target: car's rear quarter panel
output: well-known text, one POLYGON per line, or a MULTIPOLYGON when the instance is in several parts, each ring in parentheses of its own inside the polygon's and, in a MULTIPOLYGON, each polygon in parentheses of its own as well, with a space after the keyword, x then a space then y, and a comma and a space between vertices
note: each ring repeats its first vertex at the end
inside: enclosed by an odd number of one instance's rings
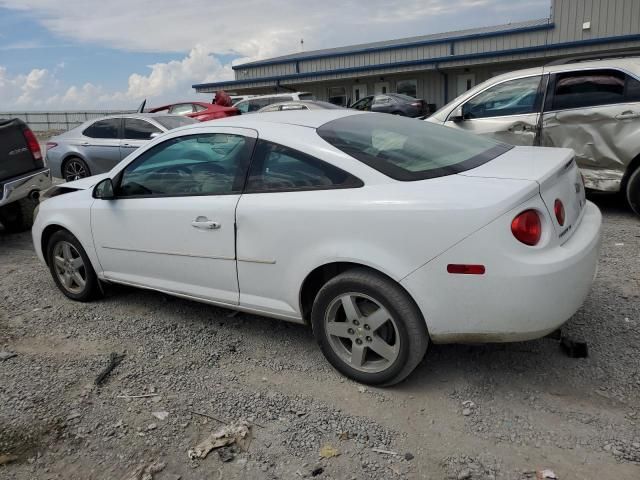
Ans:
POLYGON ((351 262, 371 267, 398 281, 459 241, 522 201, 523 190, 529 196, 536 195, 537 184, 531 182, 515 180, 473 179, 457 176, 403 184, 398 182, 352 189, 250 194, 241 196, 237 210, 237 241, 238 273, 242 304, 285 314, 300 315, 299 294, 301 285, 308 274, 319 266, 335 262, 351 262))

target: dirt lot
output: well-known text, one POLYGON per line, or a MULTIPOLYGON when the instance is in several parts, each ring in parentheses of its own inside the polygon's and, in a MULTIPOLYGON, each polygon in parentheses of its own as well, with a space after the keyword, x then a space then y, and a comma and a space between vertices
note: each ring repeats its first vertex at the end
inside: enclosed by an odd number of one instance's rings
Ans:
POLYGON ((291 479, 314 476, 323 479, 534 479, 536 469, 549 468, 561 479, 640 479, 640 221, 609 198, 595 198, 606 216, 599 274, 587 302, 565 329, 589 342, 588 359, 567 358, 553 339, 506 345, 472 346, 431 346, 424 361, 405 383, 390 389, 364 388, 336 374, 321 357, 308 328, 171 298, 156 293, 124 288, 110 288, 105 299, 89 304, 71 303, 56 289, 45 267, 37 262, 28 234, 10 235, 0 232, 0 350, 18 355, 0 362, 0 464, 8 453, 18 457, 0 469, 1 479, 89 479, 152 478, 127 475, 152 461, 165 463, 153 479, 291 479), (189 460, 186 451, 225 423, 243 418, 253 425, 253 437, 247 452, 212 451, 205 460, 189 460), (92 382, 107 363, 111 352, 127 354, 100 388, 92 382), (324 460, 318 453, 328 443, 340 454, 324 460), (119 398, 124 395, 148 395, 141 398, 119 398), (397 453, 379 453, 374 448, 397 453))

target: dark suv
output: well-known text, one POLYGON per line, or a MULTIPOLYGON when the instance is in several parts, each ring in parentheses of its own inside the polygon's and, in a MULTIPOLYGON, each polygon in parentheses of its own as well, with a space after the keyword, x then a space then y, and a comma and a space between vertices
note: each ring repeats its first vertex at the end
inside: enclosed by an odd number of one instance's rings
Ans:
POLYGON ((39 192, 51 186, 51 179, 50 170, 46 168, 39 144, 34 134, 25 123, 18 119, 0 119, 0 222, 8 232, 16 232, 29 229, 33 222, 33 215, 34 209, 38 202, 39 192))

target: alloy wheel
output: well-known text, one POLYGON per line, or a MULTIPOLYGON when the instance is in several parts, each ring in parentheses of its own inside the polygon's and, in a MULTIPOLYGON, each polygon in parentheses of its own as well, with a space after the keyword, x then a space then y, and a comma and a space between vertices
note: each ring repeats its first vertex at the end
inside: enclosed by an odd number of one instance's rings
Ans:
POLYGON ((400 350, 400 337, 395 319, 382 304, 370 296, 359 293, 345 293, 334 299, 330 304, 325 315, 325 331, 332 349, 341 360, 356 370, 369 373, 377 373, 388 369, 397 360, 400 350))
POLYGON ((72 159, 66 163, 64 171, 64 176, 66 181, 72 181, 80 179, 89 176, 87 170, 85 166, 82 161, 72 159))
POLYGON ((87 280, 87 271, 82 257, 74 245, 66 241, 60 241, 55 246, 53 250, 53 261, 56 274, 62 286, 69 292, 75 294, 79 294, 84 290, 87 280))

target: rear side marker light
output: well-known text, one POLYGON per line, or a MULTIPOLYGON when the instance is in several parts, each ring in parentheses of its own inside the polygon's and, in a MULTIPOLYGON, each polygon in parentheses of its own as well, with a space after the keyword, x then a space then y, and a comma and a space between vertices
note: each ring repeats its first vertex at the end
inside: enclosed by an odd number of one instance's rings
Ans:
POLYGON ((47 142, 46 145, 46 149, 47 151, 51 149, 56 147, 58 144, 54 142, 47 142))
POLYGON ((483 275, 485 272, 485 265, 461 264, 447 264, 447 272, 453 274, 462 274, 483 275))
POLYGON ((562 201, 558 199, 556 199, 554 203, 554 213, 558 222, 560 226, 563 226, 565 222, 565 210, 562 201))
POLYGON ((42 160, 42 155, 39 143, 37 139, 31 130, 27 128, 27 129, 23 130, 23 134, 25 139, 27 143, 28 148, 31 153, 36 160, 42 160))
POLYGON ((525 210, 515 217, 511 223, 511 230, 515 238, 526 245, 535 246, 540 241, 542 230, 540 217, 535 210, 525 210))

